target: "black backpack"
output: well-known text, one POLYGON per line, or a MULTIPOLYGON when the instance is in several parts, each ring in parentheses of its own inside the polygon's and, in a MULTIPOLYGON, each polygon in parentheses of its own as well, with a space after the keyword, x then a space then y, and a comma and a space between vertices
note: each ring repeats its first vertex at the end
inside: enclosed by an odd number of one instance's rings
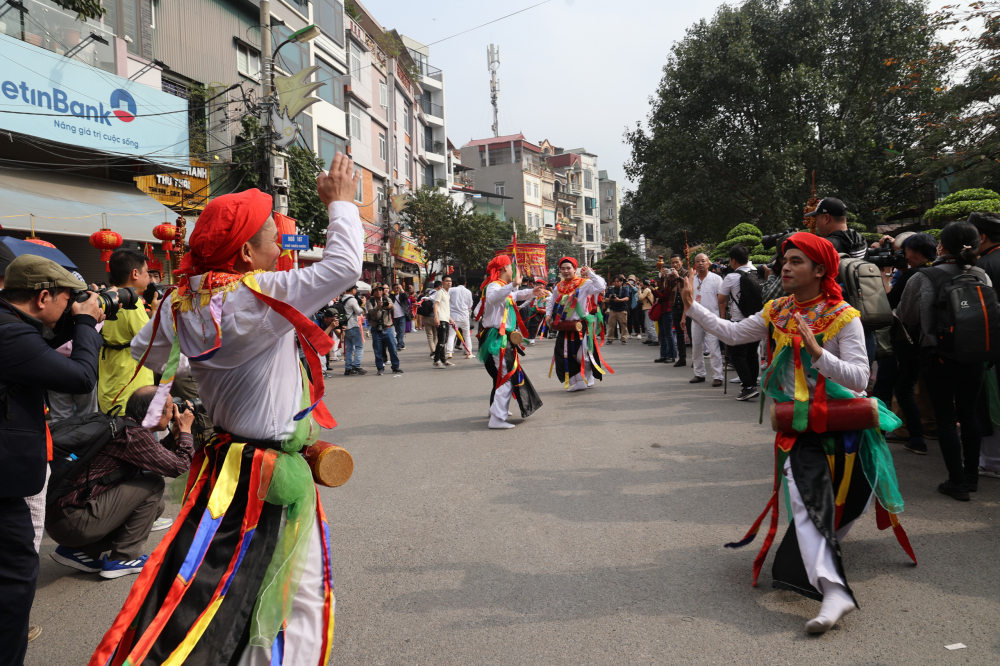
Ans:
POLYGON ((971 268, 966 272, 953 275, 939 268, 930 267, 922 270, 933 283, 936 295, 934 304, 936 329, 933 333, 937 341, 936 351, 940 356, 962 362, 978 362, 1000 360, 1000 311, 996 291, 987 285, 985 272, 978 268, 971 268))
POLYGON ((417 310, 417 314, 423 316, 432 316, 434 311, 434 302, 433 298, 426 298, 419 303, 417 310))
POLYGON ((138 427, 140 425, 129 419, 119 416, 120 407, 114 407, 109 414, 98 412, 81 415, 54 423, 50 427, 53 445, 53 458, 50 462, 51 473, 46 498, 46 506, 52 506, 62 497, 81 488, 91 488, 96 485, 109 485, 135 474, 136 468, 126 465, 98 479, 79 483, 79 477, 85 472, 96 455, 128 426, 138 427))
POLYGON ((740 296, 736 301, 736 305, 745 318, 749 317, 761 311, 764 305, 762 284, 757 271, 750 271, 739 271, 740 289, 740 296))

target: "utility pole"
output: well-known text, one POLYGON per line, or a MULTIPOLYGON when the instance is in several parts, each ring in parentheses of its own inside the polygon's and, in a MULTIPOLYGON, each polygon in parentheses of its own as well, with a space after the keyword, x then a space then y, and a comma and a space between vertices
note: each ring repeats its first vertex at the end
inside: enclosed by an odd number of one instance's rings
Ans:
POLYGON ((499 136, 498 127, 498 106, 499 84, 496 74, 500 64, 499 53, 499 47, 492 44, 488 45, 488 68, 491 75, 491 98, 493 109, 493 122, 492 129, 495 137, 499 136))
POLYGON ((272 72, 273 68, 270 17, 270 5, 269 0, 260 0, 259 12, 260 28, 260 41, 262 76, 262 102, 259 107, 260 111, 259 121, 261 130, 266 136, 260 138, 260 148, 264 153, 265 159, 261 161, 263 171, 262 190, 267 193, 274 195, 272 171, 273 164, 273 153, 271 119, 272 72))

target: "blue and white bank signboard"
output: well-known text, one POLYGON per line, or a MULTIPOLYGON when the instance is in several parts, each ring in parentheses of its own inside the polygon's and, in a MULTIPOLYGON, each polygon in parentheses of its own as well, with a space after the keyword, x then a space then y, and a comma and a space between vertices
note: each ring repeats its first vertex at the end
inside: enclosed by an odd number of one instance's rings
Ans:
POLYGON ((187 101, 172 95, 0 34, 0 128, 48 140, 114 154, 126 155, 168 166, 185 169, 189 164, 187 101))

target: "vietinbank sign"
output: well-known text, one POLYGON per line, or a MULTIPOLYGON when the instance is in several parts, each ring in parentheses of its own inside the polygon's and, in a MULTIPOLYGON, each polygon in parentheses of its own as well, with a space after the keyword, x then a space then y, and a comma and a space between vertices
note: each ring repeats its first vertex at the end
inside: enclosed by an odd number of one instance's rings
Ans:
POLYGON ((125 155, 176 168, 188 168, 188 101, 0 34, 0 128, 49 140, 104 152, 125 155))

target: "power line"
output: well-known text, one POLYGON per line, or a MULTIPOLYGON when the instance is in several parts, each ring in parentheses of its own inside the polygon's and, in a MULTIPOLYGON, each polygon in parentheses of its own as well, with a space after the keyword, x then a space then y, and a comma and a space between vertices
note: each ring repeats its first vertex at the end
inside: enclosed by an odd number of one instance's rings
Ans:
POLYGON ((524 12, 552 1, 553 0, 544 0, 536 4, 517 11, 490 21, 486 23, 476 26, 429 44, 425 45, 428 47, 435 45, 480 28, 524 12))

